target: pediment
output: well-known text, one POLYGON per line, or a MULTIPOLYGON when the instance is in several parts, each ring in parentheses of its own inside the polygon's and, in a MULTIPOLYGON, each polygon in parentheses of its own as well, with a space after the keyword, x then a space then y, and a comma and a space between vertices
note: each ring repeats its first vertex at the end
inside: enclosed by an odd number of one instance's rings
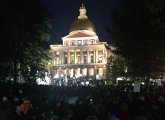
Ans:
POLYGON ((96 35, 85 32, 77 31, 78 32, 71 33, 68 35, 63 38, 72 38, 85 37, 95 37, 96 35))

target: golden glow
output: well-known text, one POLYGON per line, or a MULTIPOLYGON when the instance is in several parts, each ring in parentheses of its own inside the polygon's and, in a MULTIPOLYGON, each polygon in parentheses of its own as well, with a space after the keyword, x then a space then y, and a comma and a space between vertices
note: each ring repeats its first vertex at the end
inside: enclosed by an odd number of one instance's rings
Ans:
POLYGON ((87 68, 84 68, 83 71, 83 76, 86 76, 87 74, 87 68))
POLYGON ((101 68, 99 68, 99 73, 97 74, 102 75, 103 75, 103 69, 101 68))
POLYGON ((74 75, 74 69, 71 69, 70 73, 70 77, 73 77, 74 75))
POLYGON ((90 70, 90 75, 94 75, 94 69, 92 67, 90 70))
POLYGON ((78 68, 77 71, 77 75, 80 75, 80 68, 78 68))

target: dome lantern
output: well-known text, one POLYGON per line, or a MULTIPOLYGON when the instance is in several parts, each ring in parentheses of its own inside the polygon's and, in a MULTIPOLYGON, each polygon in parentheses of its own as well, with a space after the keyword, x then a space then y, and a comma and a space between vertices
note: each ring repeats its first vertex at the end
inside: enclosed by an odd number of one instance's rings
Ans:
POLYGON ((79 10, 80 14, 78 17, 78 19, 87 19, 88 17, 86 15, 86 10, 84 5, 83 3, 79 10))

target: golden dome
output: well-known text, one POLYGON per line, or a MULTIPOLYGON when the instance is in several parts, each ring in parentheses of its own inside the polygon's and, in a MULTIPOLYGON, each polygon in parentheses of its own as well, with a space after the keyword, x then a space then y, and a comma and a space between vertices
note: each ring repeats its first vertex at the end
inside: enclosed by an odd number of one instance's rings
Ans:
POLYGON ((78 17, 78 19, 74 21, 72 25, 71 24, 70 32, 78 30, 87 30, 95 32, 95 28, 94 24, 90 21, 86 15, 86 10, 84 5, 82 3, 82 5, 79 10, 80 14, 78 17))
POLYGON ((71 25, 70 32, 78 30, 87 30, 95 32, 95 27, 92 22, 88 19, 76 19, 78 20, 74 21, 75 22, 71 25))

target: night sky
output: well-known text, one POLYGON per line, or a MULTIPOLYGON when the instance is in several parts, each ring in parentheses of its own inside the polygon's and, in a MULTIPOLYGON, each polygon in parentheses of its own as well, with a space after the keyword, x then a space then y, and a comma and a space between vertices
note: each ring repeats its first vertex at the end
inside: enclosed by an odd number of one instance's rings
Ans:
POLYGON ((99 37, 100 41, 105 41, 108 39, 107 34, 103 27, 107 25, 110 22, 111 18, 111 11, 117 7, 119 3, 117 1, 119 0, 42 0, 44 3, 48 8, 52 14, 53 18, 53 23, 52 28, 50 32, 51 37, 50 42, 50 44, 61 44, 62 42, 61 38, 69 34, 69 30, 71 25, 77 18, 79 14, 79 9, 82 4, 83 2, 87 10, 87 15, 89 20, 90 19, 92 21, 96 28, 96 32, 99 37))

